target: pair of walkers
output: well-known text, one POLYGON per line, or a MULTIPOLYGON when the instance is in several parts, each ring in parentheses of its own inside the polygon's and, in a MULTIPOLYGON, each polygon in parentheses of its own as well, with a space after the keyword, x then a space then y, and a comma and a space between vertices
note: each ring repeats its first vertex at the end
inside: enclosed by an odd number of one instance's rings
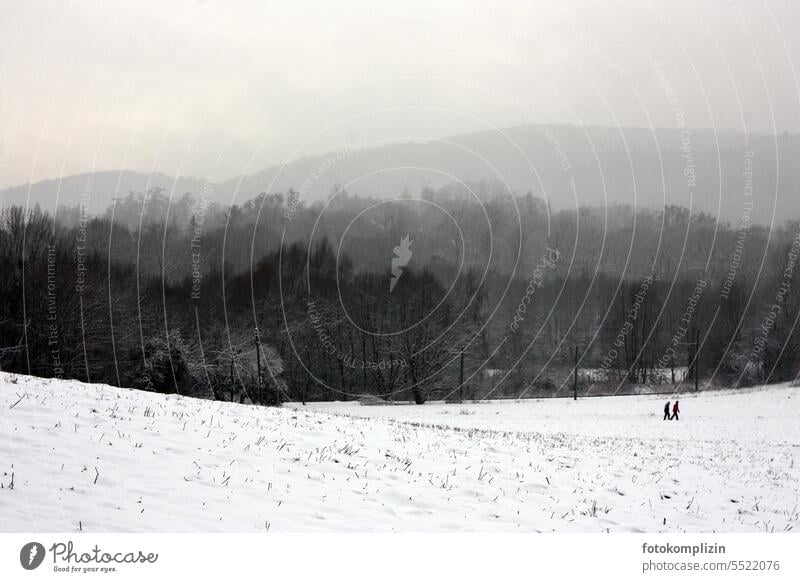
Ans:
POLYGON ((665 404, 664 409, 664 416, 663 420, 679 420, 679 415, 678 417, 680 411, 679 406, 679 402, 676 400, 672 406, 672 411, 670 415, 670 403, 669 401, 665 404))

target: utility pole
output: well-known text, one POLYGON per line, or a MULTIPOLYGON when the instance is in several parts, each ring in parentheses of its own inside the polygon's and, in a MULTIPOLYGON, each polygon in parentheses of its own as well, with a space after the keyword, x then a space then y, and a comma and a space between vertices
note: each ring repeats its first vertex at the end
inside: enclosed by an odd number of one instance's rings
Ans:
POLYGON ((698 328, 695 328, 694 339, 694 378, 695 392, 699 392, 699 366, 700 348, 699 343, 700 333, 698 328))
POLYGON ((674 356, 673 354, 670 358, 671 376, 671 384, 675 385, 675 365, 674 356))
POLYGON ((694 381, 694 388, 696 392, 699 391, 699 358, 700 352, 699 343, 700 333, 698 328, 691 329, 690 341, 680 343, 687 346, 687 352, 688 358, 686 375, 684 374, 681 385, 687 382, 687 376, 694 381))
POLYGON ((262 379, 261 366, 260 343, 258 333, 258 329, 256 328, 254 333, 254 337, 257 357, 257 399, 260 401, 262 397, 262 379))
POLYGON ((574 366, 573 391, 574 400, 577 401, 578 377, 578 360, 579 362, 578 353, 578 346, 576 343, 575 347, 574 366))
POLYGON ((464 375, 464 353, 463 348, 460 351, 460 373, 459 396, 459 402, 463 403, 464 375))

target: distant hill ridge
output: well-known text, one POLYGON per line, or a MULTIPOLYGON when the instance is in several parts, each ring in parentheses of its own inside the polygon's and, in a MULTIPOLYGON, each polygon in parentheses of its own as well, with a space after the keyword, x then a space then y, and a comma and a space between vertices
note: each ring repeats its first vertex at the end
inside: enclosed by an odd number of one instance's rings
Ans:
POLYGON ((623 204, 652 207, 674 204, 708 212, 734 224, 742 220, 748 187, 752 187, 752 219, 762 225, 800 217, 800 136, 748 134, 732 131, 619 128, 559 125, 526 125, 459 135, 425 142, 391 144, 373 148, 347 148, 337 152, 300 158, 284 165, 269 167, 254 174, 210 184, 198 177, 175 177, 124 170, 74 175, 6 189, 0 193, 1 204, 38 204, 51 211, 55 204, 74 206, 84 200, 94 214, 104 211, 116 196, 159 187, 178 196, 188 192, 223 204, 240 203, 262 192, 285 192, 294 187, 308 202, 326 198, 337 184, 344 185, 349 192, 384 199, 460 181, 500 180, 517 193, 529 192, 548 200, 554 208, 623 204))

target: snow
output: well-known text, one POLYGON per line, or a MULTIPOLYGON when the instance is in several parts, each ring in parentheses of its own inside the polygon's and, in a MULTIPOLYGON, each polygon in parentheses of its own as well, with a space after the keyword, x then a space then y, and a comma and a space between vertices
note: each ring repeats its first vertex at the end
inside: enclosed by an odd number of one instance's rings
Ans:
POLYGON ((170 396, 70 381, 48 380, 1 373, 0 382, 0 531, 72 532, 209 531, 272 532, 295 531, 431 531, 722 532, 798 531, 800 391, 784 385, 745 391, 723 391, 681 396, 681 421, 661 421, 664 397, 648 396, 476 403, 415 406, 360 406, 355 402, 264 408, 170 396))

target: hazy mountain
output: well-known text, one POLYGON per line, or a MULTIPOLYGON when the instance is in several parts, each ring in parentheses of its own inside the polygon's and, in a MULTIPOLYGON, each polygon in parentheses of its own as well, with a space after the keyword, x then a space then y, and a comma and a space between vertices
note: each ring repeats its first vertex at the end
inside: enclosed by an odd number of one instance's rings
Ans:
MULTIPOLYGON (((349 148, 319 156, 306 157, 250 175, 206 186, 206 195, 220 203, 241 202, 263 191, 276 192, 295 188, 305 200, 325 199, 338 183, 352 193, 386 198, 460 181, 500 180, 512 190, 547 198, 555 209, 617 202, 652 207, 673 204, 695 208, 737 223, 747 211, 746 192, 752 170, 752 220, 763 223, 800 217, 800 135, 747 135, 733 131, 693 130, 689 132, 624 128, 528 125, 461 135, 423 143, 400 143, 371 148, 349 148)), ((2 193, 5 202, 23 203, 27 200, 51 208, 57 194, 60 204, 77 205, 91 178, 91 209, 96 212, 106 207, 115 195, 157 187, 178 195, 188 192, 201 196, 204 187, 202 179, 122 171, 80 175, 12 188, 2 193)))
POLYGON ((0 192, 0 200, 3 204, 34 205, 39 204, 43 209, 52 211, 56 206, 73 206, 83 203, 89 205, 89 212, 95 214, 104 212, 116 196, 124 196, 131 192, 143 192, 153 189, 162 189, 168 192, 173 190, 178 193, 190 192, 199 196, 203 191, 203 180, 190 177, 175 178, 159 173, 150 174, 131 171, 103 171, 69 176, 13 187, 0 192))

